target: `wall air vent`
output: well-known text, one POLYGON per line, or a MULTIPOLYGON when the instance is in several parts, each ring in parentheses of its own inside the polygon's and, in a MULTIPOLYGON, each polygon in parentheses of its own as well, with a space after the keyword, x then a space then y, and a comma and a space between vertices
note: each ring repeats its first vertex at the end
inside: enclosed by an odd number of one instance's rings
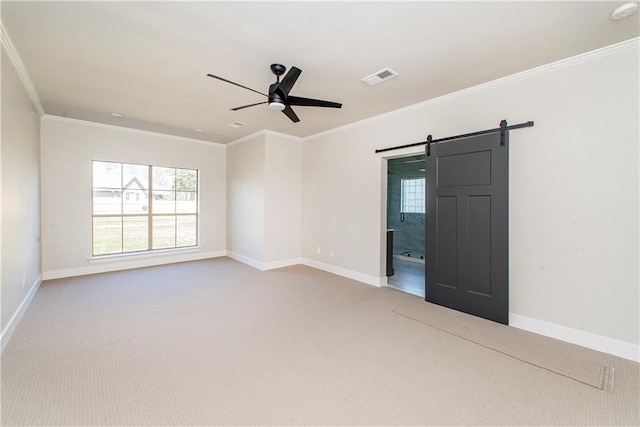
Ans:
POLYGON ((375 73, 361 79, 365 83, 370 86, 374 86, 388 80, 398 76, 398 73, 387 67, 375 73))
POLYGON ((232 128, 238 128, 242 127, 246 125, 246 123, 238 121, 231 122, 228 126, 232 128))

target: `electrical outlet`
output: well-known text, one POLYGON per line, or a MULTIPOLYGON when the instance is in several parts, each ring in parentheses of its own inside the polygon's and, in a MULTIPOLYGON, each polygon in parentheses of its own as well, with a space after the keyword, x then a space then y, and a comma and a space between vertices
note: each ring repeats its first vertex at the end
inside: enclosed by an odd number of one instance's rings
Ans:
POLYGON ((26 283, 26 276, 23 276, 22 281, 22 287, 25 287, 26 283))
POLYGON ((331 250, 330 253, 330 257, 333 258, 335 257, 335 253, 334 250, 331 250))
POLYGON ((316 250, 316 252, 319 256, 321 253, 321 247, 317 247, 316 250))

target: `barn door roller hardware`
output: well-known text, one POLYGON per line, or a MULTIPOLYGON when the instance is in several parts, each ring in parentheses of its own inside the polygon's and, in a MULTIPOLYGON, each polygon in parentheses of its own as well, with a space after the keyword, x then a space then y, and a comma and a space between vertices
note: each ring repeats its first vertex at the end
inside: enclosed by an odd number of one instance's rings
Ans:
POLYGON ((431 135, 429 135, 426 141, 419 142, 398 146, 379 149, 375 149, 375 153, 379 153, 394 150, 423 145, 427 145, 427 156, 430 156, 430 148, 431 144, 445 142, 458 139, 487 134, 492 133, 500 132, 500 144, 505 146, 507 135, 508 135, 507 131, 535 126, 533 121, 529 121, 522 123, 513 125, 509 125, 505 119, 500 122, 500 127, 486 130, 436 139, 433 139, 431 135))

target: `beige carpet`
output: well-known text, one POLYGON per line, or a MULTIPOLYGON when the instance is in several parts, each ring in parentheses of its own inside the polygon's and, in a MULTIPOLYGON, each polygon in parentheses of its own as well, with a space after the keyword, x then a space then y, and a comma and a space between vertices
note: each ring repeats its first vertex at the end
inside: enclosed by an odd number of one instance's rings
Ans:
POLYGON ((224 258, 44 282, 1 358, 1 425, 501 425, 640 425, 640 364, 490 322, 427 303, 416 297, 390 289, 379 289, 304 266, 262 272, 224 258), (603 367, 615 368, 615 383, 611 392, 590 384, 603 367))
POLYGON ((615 368, 590 360, 588 350, 581 355, 573 345, 560 341, 547 339, 539 335, 522 331, 505 325, 498 325, 491 321, 479 319, 456 311, 437 309, 425 310, 423 304, 414 304, 394 313, 424 325, 452 335, 540 368, 602 390, 613 391, 613 385, 615 368))

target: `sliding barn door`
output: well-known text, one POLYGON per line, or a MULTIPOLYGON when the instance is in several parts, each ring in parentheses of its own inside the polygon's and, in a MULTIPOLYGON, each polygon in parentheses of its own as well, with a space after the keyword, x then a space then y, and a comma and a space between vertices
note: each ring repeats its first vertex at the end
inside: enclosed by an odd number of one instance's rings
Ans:
POLYGON ((427 205, 426 250, 426 300, 437 304, 502 323, 508 324, 508 130, 501 141, 500 132, 430 145, 426 159, 427 205))

